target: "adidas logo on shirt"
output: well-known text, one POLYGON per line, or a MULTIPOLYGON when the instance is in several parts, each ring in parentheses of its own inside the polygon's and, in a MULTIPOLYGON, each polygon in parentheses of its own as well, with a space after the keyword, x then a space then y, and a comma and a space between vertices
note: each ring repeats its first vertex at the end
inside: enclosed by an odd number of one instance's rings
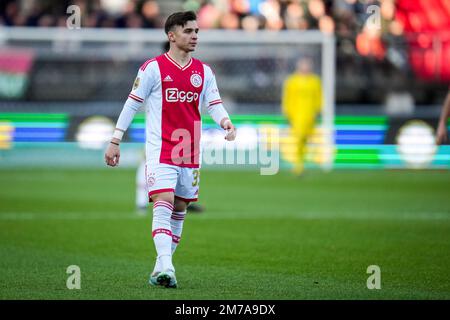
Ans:
POLYGON ((164 82, 173 81, 171 77, 169 76, 171 75, 167 75, 163 80, 164 82))

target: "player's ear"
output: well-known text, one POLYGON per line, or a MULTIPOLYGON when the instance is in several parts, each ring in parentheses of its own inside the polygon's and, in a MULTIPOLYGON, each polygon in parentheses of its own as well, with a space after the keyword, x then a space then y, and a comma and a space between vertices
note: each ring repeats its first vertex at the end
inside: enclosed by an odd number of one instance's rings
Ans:
POLYGON ((170 42, 174 42, 175 40, 175 35, 174 31, 169 31, 168 34, 168 39, 170 42))

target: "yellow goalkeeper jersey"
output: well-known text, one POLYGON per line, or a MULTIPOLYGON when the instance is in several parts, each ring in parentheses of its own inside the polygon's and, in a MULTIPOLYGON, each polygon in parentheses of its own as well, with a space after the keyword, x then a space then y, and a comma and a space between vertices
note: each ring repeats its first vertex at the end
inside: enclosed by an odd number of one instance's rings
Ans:
POLYGON ((293 126, 300 125, 314 120, 316 115, 321 111, 322 104, 321 80, 317 75, 313 74, 303 75, 297 73, 289 76, 285 81, 283 86, 282 105, 283 112, 293 126))

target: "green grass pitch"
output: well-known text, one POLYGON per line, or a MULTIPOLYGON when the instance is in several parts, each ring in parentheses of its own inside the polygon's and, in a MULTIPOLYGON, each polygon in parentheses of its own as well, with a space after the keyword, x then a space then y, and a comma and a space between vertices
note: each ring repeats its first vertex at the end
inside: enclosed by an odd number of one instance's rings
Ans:
POLYGON ((256 172, 219 171, 203 170, 200 193, 201 203, 208 209, 202 214, 188 214, 180 246, 174 257, 179 285, 178 289, 153 288, 148 285, 148 276, 153 267, 155 252, 151 236, 151 210, 146 218, 134 215, 134 170, 117 168, 100 170, 30 169, 0 170, 0 299, 450 299, 450 171, 336 171, 329 173, 310 171, 302 179, 296 179, 286 171, 274 176, 261 176, 256 172), (81 270, 81 290, 66 289, 66 267, 77 264, 81 270), (381 269, 381 290, 369 290, 366 286, 368 265, 378 265, 381 269))

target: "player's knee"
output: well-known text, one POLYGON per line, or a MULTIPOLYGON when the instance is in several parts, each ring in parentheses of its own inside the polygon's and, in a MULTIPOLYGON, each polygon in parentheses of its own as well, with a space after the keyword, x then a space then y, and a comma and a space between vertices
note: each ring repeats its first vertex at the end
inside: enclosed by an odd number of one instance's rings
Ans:
POLYGON ((160 201, 164 201, 174 205, 174 193, 172 192, 163 192, 161 193, 155 194, 151 196, 153 202, 160 201))
POLYGON ((176 198, 175 197, 174 206, 174 210, 177 212, 182 212, 186 211, 187 207, 189 203, 183 200, 176 198))

